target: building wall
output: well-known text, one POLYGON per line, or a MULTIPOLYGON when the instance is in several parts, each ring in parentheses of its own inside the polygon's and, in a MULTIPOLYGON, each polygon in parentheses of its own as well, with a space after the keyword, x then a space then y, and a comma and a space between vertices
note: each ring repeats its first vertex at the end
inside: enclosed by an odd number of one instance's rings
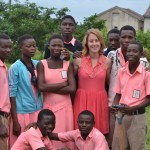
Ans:
POLYGON ((114 9, 110 11, 105 13, 105 14, 100 15, 102 16, 98 16, 98 19, 102 19, 106 20, 106 26, 108 31, 113 28, 115 28, 115 27, 119 29, 123 26, 125 25, 129 25, 133 26, 136 30, 143 28, 143 22, 129 15, 118 9, 114 9))
POLYGON ((144 18, 144 32, 145 32, 149 30, 150 30, 150 18, 144 18))

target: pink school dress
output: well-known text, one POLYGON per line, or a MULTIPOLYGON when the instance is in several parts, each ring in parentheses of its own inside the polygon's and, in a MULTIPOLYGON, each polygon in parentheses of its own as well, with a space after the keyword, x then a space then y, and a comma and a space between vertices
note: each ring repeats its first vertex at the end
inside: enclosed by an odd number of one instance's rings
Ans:
MULTIPOLYGON (((56 123, 54 133, 63 132, 69 131, 74 129, 73 124, 73 110, 71 101, 69 92, 68 94, 59 94, 48 92, 44 92, 43 95, 43 108, 45 109, 49 109, 53 111, 56 117, 56 123)), ((59 83, 67 81, 67 73, 70 61, 63 61, 63 68, 54 69, 48 68, 48 65, 47 60, 43 60, 41 61, 44 67, 45 81, 47 83, 52 84, 59 83)), ((74 144, 73 142, 69 142, 65 143, 54 141, 53 143, 58 149, 66 147, 70 148, 72 150, 74 149, 74 144)))
POLYGON ((77 126, 77 121, 79 113, 84 110, 88 110, 92 112, 94 114, 95 118, 95 127, 104 134, 108 133, 109 132, 108 113, 108 101, 107 94, 105 89, 106 69, 106 57, 102 55, 99 59, 95 67, 92 67, 92 63, 90 57, 91 56, 84 56, 81 61, 81 65, 78 72, 79 81, 78 82, 78 89, 76 93, 74 105, 74 118, 75 128, 79 128, 77 126))

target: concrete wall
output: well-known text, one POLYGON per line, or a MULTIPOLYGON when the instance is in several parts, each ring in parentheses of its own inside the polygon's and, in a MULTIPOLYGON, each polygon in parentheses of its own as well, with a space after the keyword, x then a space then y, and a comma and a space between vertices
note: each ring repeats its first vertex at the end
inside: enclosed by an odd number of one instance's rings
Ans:
POLYGON ((102 19, 106 20, 106 26, 108 31, 113 28, 116 27, 119 29, 123 26, 125 25, 129 25, 133 26, 136 30, 143 28, 143 22, 129 15, 118 9, 114 9, 110 11, 105 13, 105 14, 100 15, 102 16, 98 16, 98 19, 102 19))
POLYGON ((144 18, 144 32, 145 32, 149 30, 150 30, 150 18, 144 18))

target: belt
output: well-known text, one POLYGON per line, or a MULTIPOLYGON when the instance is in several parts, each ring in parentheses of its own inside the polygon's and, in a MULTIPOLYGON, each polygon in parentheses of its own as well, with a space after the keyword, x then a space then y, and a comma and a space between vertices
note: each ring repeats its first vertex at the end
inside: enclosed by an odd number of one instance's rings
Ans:
POLYGON ((11 114, 6 112, 0 111, 0 115, 6 118, 8 118, 10 115, 11 114))
POLYGON ((144 114, 145 113, 145 109, 139 109, 137 110, 127 114, 128 115, 137 115, 144 114))

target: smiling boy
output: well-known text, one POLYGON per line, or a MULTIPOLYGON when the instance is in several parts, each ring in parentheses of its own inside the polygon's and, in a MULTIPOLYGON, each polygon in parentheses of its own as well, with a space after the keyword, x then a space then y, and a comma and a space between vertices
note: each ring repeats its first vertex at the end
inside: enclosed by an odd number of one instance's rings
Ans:
POLYGON ((77 121, 79 129, 62 133, 53 133, 50 135, 50 139, 55 140, 59 140, 65 142, 66 142, 70 141, 75 142, 76 147, 80 150, 107 150, 109 149, 106 141, 105 138, 101 132, 95 128, 94 127, 95 122, 93 113, 87 110, 85 110, 81 112, 78 117, 78 121, 77 121))
POLYGON ((36 129, 32 127, 28 130, 20 135, 15 143, 11 149, 12 150, 57 150, 54 146, 49 139, 47 135, 50 135, 53 130, 54 130, 55 126, 55 116, 53 112, 51 110, 47 109, 44 109, 40 111, 38 115, 37 127, 36 129))
MULTIPOLYGON (((120 112, 125 115, 124 116, 122 122, 122 124, 124 132, 124 149, 127 150, 145 150, 146 148, 146 130, 147 126, 145 112, 145 107, 149 105, 150 105, 150 72, 146 71, 144 67, 140 64, 140 58, 142 54, 143 50, 143 47, 139 43, 134 41, 130 43, 127 49, 126 54, 127 62, 124 67, 121 68, 118 72, 117 78, 115 86, 114 91, 116 94, 113 105, 123 104, 125 106, 120 108, 119 107, 120 112)), ((120 150, 120 145, 119 128, 118 122, 116 119, 114 135, 113 139, 112 150, 120 150)))

